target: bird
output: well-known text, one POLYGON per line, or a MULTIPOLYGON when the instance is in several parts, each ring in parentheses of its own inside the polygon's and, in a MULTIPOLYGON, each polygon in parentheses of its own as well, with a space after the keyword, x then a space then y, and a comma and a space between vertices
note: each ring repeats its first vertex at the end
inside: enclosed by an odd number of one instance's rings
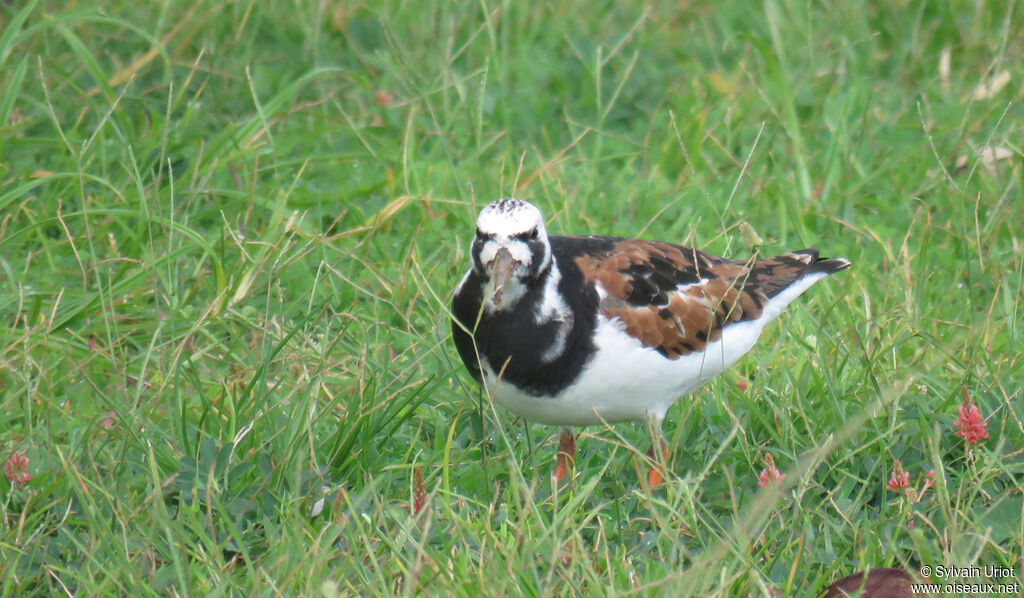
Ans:
POLYGON ((668 450, 661 427, 670 406, 729 367, 752 348, 766 324, 775 319, 789 303, 819 280, 851 266, 846 258, 822 259, 817 249, 803 249, 764 259, 732 260, 673 243, 604 236, 548 236, 542 212, 530 202, 507 197, 489 203, 479 213, 469 253, 470 267, 455 289, 451 305, 453 341, 463 364, 498 405, 527 420, 562 428, 553 479, 562 480, 576 460, 576 427, 630 421, 645 422, 652 438, 648 487, 662 483, 668 450))

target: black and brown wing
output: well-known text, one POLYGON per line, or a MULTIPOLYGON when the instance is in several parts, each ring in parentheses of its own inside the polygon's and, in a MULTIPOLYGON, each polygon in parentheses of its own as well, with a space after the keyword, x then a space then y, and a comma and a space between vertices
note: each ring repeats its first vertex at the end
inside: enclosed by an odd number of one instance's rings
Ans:
POLYGON ((751 262, 723 259, 698 250, 668 243, 593 237, 563 238, 574 249, 572 259, 586 281, 597 284, 603 289, 599 309, 605 317, 621 319, 627 333, 671 359, 702 350, 707 344, 720 338, 723 329, 733 323, 759 319, 770 300, 799 279, 815 273, 831 273, 849 266, 846 260, 830 260, 819 258, 817 250, 807 249, 751 262))

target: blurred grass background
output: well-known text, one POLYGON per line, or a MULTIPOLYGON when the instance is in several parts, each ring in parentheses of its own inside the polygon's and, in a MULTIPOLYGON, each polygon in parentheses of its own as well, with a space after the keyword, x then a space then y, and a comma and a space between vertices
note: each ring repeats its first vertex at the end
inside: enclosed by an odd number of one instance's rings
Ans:
POLYGON ((0 594, 151 595, 813 595, 838 577, 869 566, 978 565, 1024 566, 1022 263, 1022 8, 1015 2, 597 2, 339 2, 198 0, 194 2, 0 2, 0 460, 24 453, 31 481, 0 477, 0 594), (689 243, 734 258, 812 246, 853 260, 854 268, 819 285, 767 332, 750 357, 669 411, 669 480, 650 496, 637 486, 635 446, 647 448, 642 425, 586 430, 572 488, 557 495, 549 485, 556 433, 493 410, 459 363, 449 339, 447 301, 464 270, 476 212, 487 201, 510 194, 533 201, 546 213, 552 233, 633 235, 689 243), (964 386, 987 420, 988 439, 967 449, 953 427, 964 386), (781 491, 756 486, 766 452, 788 476, 781 491), (919 496, 885 489, 898 459, 919 496), (758 247, 744 246, 741 224, 764 238, 758 247))

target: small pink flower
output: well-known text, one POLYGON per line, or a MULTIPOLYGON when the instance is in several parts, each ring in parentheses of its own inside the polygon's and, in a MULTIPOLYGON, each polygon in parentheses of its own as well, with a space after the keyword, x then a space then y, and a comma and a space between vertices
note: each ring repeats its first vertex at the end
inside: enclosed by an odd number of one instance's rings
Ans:
POLYGON ((935 488, 935 479, 936 473, 934 469, 933 469, 925 473, 925 476, 929 479, 927 483, 926 488, 935 488))
POLYGON ((5 475, 7 479, 19 485, 24 484, 32 480, 33 476, 27 473, 30 461, 23 451, 17 451, 10 456, 5 463, 5 475))
POLYGON ((904 471, 900 462, 897 460, 894 464, 894 469, 887 486, 888 491, 901 492, 909 486, 909 472, 904 471))
POLYGON ((781 485, 786 476, 779 471, 775 465, 773 457, 770 453, 765 453, 764 456, 765 467, 762 471, 759 476, 758 486, 767 487, 771 482, 775 482, 777 485, 781 485))
POLYGON ((958 428, 956 434, 964 437, 968 445, 972 444, 976 444, 981 440, 989 437, 986 430, 987 422, 983 421, 979 409, 970 399, 966 384, 962 389, 963 398, 962 404, 958 409, 958 418, 954 426, 958 428))
POLYGON ((747 381, 742 379, 740 380, 739 380, 737 384, 740 390, 742 391, 746 391, 748 387, 747 381))
POLYGON ((113 428, 116 424, 116 414, 113 410, 109 410, 104 417, 99 420, 99 426, 105 430, 109 430, 113 428))

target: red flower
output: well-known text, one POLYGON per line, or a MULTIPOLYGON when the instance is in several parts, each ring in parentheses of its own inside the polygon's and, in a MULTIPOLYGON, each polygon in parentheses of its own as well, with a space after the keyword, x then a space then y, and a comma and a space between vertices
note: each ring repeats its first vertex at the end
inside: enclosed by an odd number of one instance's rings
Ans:
POLYGON ((759 477, 758 485, 762 487, 767 487, 771 482, 775 482, 780 486, 785 477, 776 467, 772 455, 766 452, 764 456, 765 467, 760 474, 759 477))
POLYGON ((110 430, 115 426, 116 422, 116 414, 113 410, 109 410, 104 417, 99 420, 99 425, 102 429, 106 430, 110 430))
POLYGON ((963 398, 962 404, 958 409, 958 418, 954 425, 958 428, 956 434, 965 438, 967 444, 976 444, 981 440, 989 437, 986 430, 987 422, 983 421, 979 409, 970 399, 966 384, 962 389, 963 398))
POLYGON ((12 454, 5 463, 5 477, 16 484, 24 484, 33 479, 33 476, 27 473, 30 460, 21 450, 12 454))
POLYGON ((737 384, 740 390, 742 391, 746 391, 748 386, 746 380, 740 379, 737 384))
POLYGON ((909 486, 909 472, 904 471, 900 462, 897 460, 894 464, 894 469, 887 486, 888 491, 901 492, 909 486))
POLYGON ((934 469, 933 469, 925 473, 926 477, 930 479, 927 481, 926 489, 935 487, 935 479, 936 473, 934 469))

